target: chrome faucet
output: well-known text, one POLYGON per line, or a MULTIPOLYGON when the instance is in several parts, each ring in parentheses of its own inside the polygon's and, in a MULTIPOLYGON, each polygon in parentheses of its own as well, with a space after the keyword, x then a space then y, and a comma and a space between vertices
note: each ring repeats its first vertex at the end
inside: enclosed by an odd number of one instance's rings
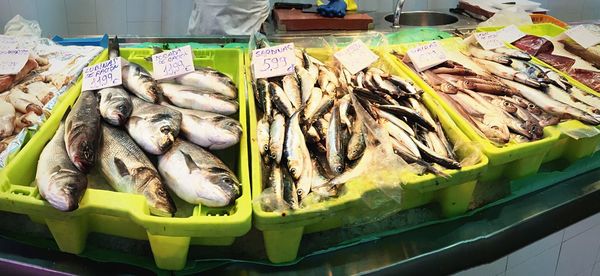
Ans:
POLYGON ((405 0, 397 0, 395 8, 392 27, 395 28, 400 28, 400 17, 403 7, 405 0))

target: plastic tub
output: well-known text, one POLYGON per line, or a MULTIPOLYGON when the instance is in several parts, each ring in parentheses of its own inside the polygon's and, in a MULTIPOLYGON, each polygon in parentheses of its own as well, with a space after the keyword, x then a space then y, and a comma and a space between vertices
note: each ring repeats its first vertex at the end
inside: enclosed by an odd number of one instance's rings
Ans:
MULTIPOLYGON (((365 223, 364 219, 376 219, 395 212, 420 206, 433 202, 439 203, 443 215, 452 216, 464 213, 472 199, 472 195, 478 179, 486 168, 488 161, 476 148, 468 145, 458 155, 477 154, 481 159, 474 165, 466 166, 461 170, 445 170, 451 177, 446 179, 429 174, 420 176, 412 174, 403 176, 402 185, 399 178, 397 186, 392 184, 389 191, 384 191, 370 182, 357 180, 351 181, 345 185, 345 193, 337 197, 295 211, 284 213, 263 211, 258 200, 263 190, 263 167, 256 140, 257 114, 253 93, 249 93, 249 115, 252 170, 254 223, 255 227, 263 232, 267 256, 271 262, 278 263, 291 261, 296 258, 301 239, 304 234, 336 228, 355 223, 365 223), (390 198, 390 194, 401 196, 402 200, 398 202, 390 198)), ((433 98, 428 95, 424 95, 425 104, 439 119, 449 138, 456 143, 469 143, 468 139, 459 129, 433 98)), ((330 57, 322 49, 308 49, 308 52, 317 58, 330 57)), ((403 72, 392 68, 392 72, 400 76, 406 76, 403 72)), ((383 64, 390 65, 386 59, 380 59, 383 64)))
POLYGON ((78 37, 70 38, 64 38, 60 36, 56 35, 51 39, 58 44, 65 46, 75 45, 78 46, 99 46, 104 48, 108 48, 109 37, 106 33, 102 36, 98 37, 88 37, 82 38, 78 37))
MULTIPOLYGON (((239 145, 218 153, 219 157, 235 171, 242 185, 242 193, 233 206, 221 208, 210 208, 198 205, 183 205, 189 208, 179 208, 176 218, 151 216, 144 196, 91 188, 87 190, 77 210, 67 213, 57 211, 41 198, 34 182, 37 160, 44 146, 52 137, 59 125, 62 115, 55 113, 32 140, 28 143, 17 158, 6 168, 4 177, 0 181, 0 210, 28 215, 32 220, 48 226, 61 251, 77 254, 84 250, 88 233, 94 232, 134 239, 149 241, 157 267, 164 269, 176 270, 184 268, 190 244, 209 245, 231 245, 234 239, 247 233, 251 226, 250 183, 247 154, 245 92, 243 58, 242 51, 237 49, 215 49, 211 50, 194 50, 194 65, 210 66, 231 76, 239 89, 239 120, 243 128, 243 134, 239 145)), ((121 49, 121 54, 124 58, 151 69, 151 63, 143 59, 152 54, 152 49, 121 49)), ((63 100, 60 107, 66 110, 71 107, 81 90, 81 79, 66 95, 69 100, 63 100)), ((90 175, 90 181, 103 181, 98 178, 90 175)))
MULTIPOLYGON (((574 139, 564 133, 566 131, 593 127, 584 124, 578 121, 572 120, 560 124, 553 128, 561 133, 559 140, 554 148, 549 152, 544 161, 549 161, 557 159, 564 158, 571 162, 594 153, 600 142, 600 135, 578 139, 574 139)), ((542 24, 536 24, 522 25, 517 27, 523 32, 530 35, 555 37, 563 33, 565 29, 551 23, 546 23, 542 24)), ((534 57, 533 62, 551 69, 555 71, 564 77, 572 84, 576 87, 588 93, 600 96, 600 92, 597 92, 573 78, 567 74, 553 67, 534 57)), ((479 31, 495 31, 504 27, 483 27, 476 29, 479 31)), ((510 47, 517 48, 508 43, 510 47)), ((600 129, 600 125, 595 127, 600 129)))
MULTIPOLYGON (((400 70, 405 72, 420 86, 429 94, 439 101, 441 105, 460 128, 475 144, 479 145, 484 153, 489 159, 489 168, 482 177, 481 181, 494 181, 504 178, 509 180, 521 178, 530 175, 535 174, 539 169, 547 153, 553 149, 559 139, 560 133, 554 128, 548 127, 544 128, 544 135, 542 139, 530 142, 517 144, 508 144, 502 147, 495 146, 487 139, 479 135, 470 123, 465 119, 449 104, 443 99, 417 74, 412 69, 389 53, 386 53, 388 58, 393 60, 393 64, 400 70)), ((459 47, 461 39, 457 38, 443 39, 439 41, 444 47, 453 48, 459 47)), ((420 44, 416 43, 399 45, 389 47, 389 51, 394 50, 404 54, 409 49, 420 44)))

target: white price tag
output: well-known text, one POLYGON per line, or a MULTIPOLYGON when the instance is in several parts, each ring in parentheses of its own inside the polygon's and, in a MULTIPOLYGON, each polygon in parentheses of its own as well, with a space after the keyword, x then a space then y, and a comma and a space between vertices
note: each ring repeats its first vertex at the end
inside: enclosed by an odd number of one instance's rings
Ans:
POLYGON ((569 29, 564 32, 567 36, 574 40, 577 43, 586 49, 600 43, 600 35, 587 29, 584 25, 580 25, 569 29))
POLYGON ((419 72, 430 68, 440 64, 448 60, 447 59, 445 52, 442 48, 437 41, 433 41, 433 42, 410 49, 407 53, 410 59, 415 67, 419 72))
POLYGON ((0 50, 0 74, 17 74, 24 66, 26 64, 29 57, 29 51, 26 49, 10 49, 8 50, 0 50))
POLYGON ((258 49, 252 51, 252 64, 253 74, 255 79, 262 78, 266 78, 291 74, 295 72, 295 62, 294 43, 288 43, 270 47, 258 49))
POLYGON ((478 43, 486 50, 491 50, 496 48, 503 47, 505 46, 503 42, 503 41, 498 38, 498 33, 494 32, 477 32, 479 33, 475 33, 475 37, 478 43))
POLYGON ((178 48, 168 51, 156 54, 152 56, 153 68, 153 78, 158 80, 163 79, 176 77, 185 74, 195 71, 191 46, 188 45, 183 47, 178 48))
POLYGON ((360 40, 355 41, 343 49, 335 53, 334 56, 351 74, 355 74, 361 70, 365 69, 373 63, 378 60, 379 57, 375 54, 360 40))
POLYGON ((0 49, 13 49, 18 47, 18 42, 16 38, 11 36, 1 35, 0 36, 0 49))
POLYGON ((83 71, 83 76, 82 91, 93 90, 120 85, 122 84, 122 73, 121 57, 116 57, 116 58, 91 66, 85 67, 83 71))
POLYGON ((511 43, 525 36, 526 34, 521 31, 514 25, 510 25, 496 32, 500 40, 505 41, 503 42, 511 43))

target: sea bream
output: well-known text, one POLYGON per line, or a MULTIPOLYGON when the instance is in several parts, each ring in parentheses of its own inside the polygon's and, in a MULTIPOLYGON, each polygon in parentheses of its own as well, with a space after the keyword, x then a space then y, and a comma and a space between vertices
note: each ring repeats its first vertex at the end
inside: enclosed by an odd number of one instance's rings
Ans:
POLYGON ((111 87, 102 89, 97 92, 100 98, 99 108, 102 118, 107 122, 111 124, 116 126, 120 126, 124 124, 130 116, 132 109, 132 104, 131 99, 129 95, 120 85, 116 87, 111 87))
POLYGON ((211 90, 224 96, 230 99, 236 99, 238 91, 232 79, 226 75, 213 69, 205 67, 196 68, 196 71, 185 74, 175 78, 176 82, 183 85, 196 87, 196 88, 204 90, 211 90))
POLYGON ((232 204, 241 194, 241 189, 240 182, 232 171, 218 158, 209 152, 198 146, 184 140, 178 139, 170 150, 158 158, 158 170, 171 190, 175 192, 180 198, 191 204, 201 204, 210 207, 222 207, 232 204))
POLYGON ((132 113, 125 126, 129 134, 144 151, 156 155, 165 153, 171 146, 180 132, 180 127, 182 119, 182 115, 179 111, 163 106, 148 103, 135 97, 132 98, 133 108, 132 113))
POLYGON ((103 124, 102 129, 103 133, 102 138, 102 143, 99 153, 100 158, 99 160, 100 170, 108 181, 112 188, 119 192, 143 195, 146 199, 152 214, 163 216, 171 216, 175 213, 176 208, 169 194, 156 169, 144 153, 130 137, 127 133, 122 130, 103 124))
POLYGON ((236 100, 231 99, 210 90, 203 90, 189 86, 170 83, 162 83, 159 85, 163 92, 165 97, 174 105, 183 108, 191 109, 229 115, 236 113, 239 106, 236 100))
POLYGON ((78 170, 71 161, 65 149, 64 135, 65 131, 64 123, 61 123, 53 137, 44 148, 39 157, 36 174, 36 183, 41 196, 55 208, 61 211, 73 211, 79 207, 79 203, 84 194, 88 184, 86 175, 78 170))
POLYGON ((100 127, 101 121, 101 117, 95 92, 91 91, 82 91, 80 96, 73 106, 65 121, 65 133, 64 138, 67 152, 74 165, 81 171, 85 173, 89 172, 96 162, 97 149, 101 134, 100 127))

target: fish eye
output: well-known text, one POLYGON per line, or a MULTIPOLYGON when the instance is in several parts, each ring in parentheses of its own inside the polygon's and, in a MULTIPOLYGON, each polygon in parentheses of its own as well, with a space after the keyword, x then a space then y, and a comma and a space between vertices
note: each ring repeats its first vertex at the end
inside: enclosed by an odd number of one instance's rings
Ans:
POLYGON ((171 128, 168 126, 162 126, 160 129, 161 133, 165 134, 169 134, 167 133, 171 132, 171 128))
POLYGON ((304 195, 303 194, 303 190, 302 189, 298 189, 297 191, 297 195, 300 196, 304 195))
POLYGON ((336 168, 336 172, 341 173, 343 170, 342 166, 337 166, 336 168))
POLYGON ((291 174, 293 174, 297 171, 296 170, 295 168, 291 168, 290 171, 291 174))

